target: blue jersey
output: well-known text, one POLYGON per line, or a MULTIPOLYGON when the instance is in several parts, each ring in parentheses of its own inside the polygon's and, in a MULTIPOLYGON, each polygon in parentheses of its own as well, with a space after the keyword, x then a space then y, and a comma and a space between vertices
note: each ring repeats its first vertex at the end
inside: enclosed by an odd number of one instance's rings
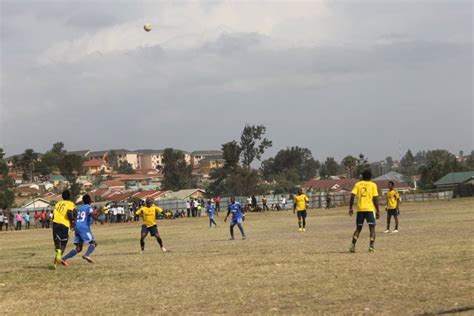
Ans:
POLYGON ((243 215, 241 204, 237 202, 233 203, 235 204, 229 204, 228 209, 229 213, 230 211, 232 215, 232 219, 235 220, 242 219, 243 215))
POLYGON ((207 212, 209 217, 213 218, 215 213, 215 206, 211 205, 208 205, 207 208, 207 212))
POLYGON ((91 226, 93 220, 93 216, 92 216, 94 211, 92 207, 89 205, 83 205, 76 209, 77 211, 76 231, 77 230, 90 230, 90 224, 91 226))

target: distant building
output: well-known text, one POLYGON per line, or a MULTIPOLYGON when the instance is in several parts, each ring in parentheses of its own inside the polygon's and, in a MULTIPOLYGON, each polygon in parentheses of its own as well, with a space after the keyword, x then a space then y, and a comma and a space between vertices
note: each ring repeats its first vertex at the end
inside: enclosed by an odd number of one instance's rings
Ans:
POLYGON ((205 150, 203 151, 195 151, 191 153, 191 162, 194 167, 198 167, 200 162, 205 159, 211 156, 222 156, 223 154, 223 152, 219 150, 205 150))
POLYGON ((217 169, 224 167, 225 160, 223 159, 223 155, 221 154, 219 155, 210 155, 203 159, 199 161, 199 169, 200 173, 207 175, 212 171, 212 170, 217 169))
POLYGON ((467 171, 465 172, 453 172, 446 175, 434 183, 434 185, 438 188, 448 189, 452 189, 459 185, 463 185, 472 184, 474 185, 474 171, 467 171))
POLYGON ((94 160, 90 160, 83 162, 83 167, 87 175, 94 175, 103 173, 104 174, 108 174, 112 172, 112 168, 111 167, 106 161, 97 159, 92 159, 94 160))
POLYGON ((160 169, 164 166, 163 162, 163 158, 164 150, 163 150, 142 149, 144 150, 139 150, 135 151, 136 153, 140 155, 140 168, 145 169, 153 169, 155 170, 160 169))

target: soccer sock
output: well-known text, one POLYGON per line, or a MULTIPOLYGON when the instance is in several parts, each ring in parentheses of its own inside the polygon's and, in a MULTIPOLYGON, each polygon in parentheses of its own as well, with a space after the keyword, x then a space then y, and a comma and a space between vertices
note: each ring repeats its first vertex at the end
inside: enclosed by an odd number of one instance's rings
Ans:
POLYGON ((355 245, 357 243, 358 237, 354 235, 352 240, 352 244, 355 245))
POLYGON ((144 251, 145 249, 145 243, 143 239, 141 239, 140 242, 141 250, 144 251))
POLYGON ((70 251, 67 255, 62 258, 62 260, 68 260, 72 258, 78 254, 76 253, 78 253, 76 249, 74 249, 70 251))
POLYGON ((370 247, 374 247, 375 239, 373 236, 370 240, 370 247))
POLYGON ((157 237, 157 241, 160 246, 160 248, 163 248, 163 243, 161 238, 157 237))
POLYGON ((91 255, 94 250, 95 250, 96 246, 95 244, 90 244, 85 254, 86 257, 87 255, 87 257, 91 255))
POLYGON ((306 221, 304 217, 303 219, 303 227, 304 229, 306 225, 306 221))
POLYGON ((232 239, 234 239, 234 225, 231 225, 230 228, 230 234, 232 239))
POLYGON ((243 237, 245 237, 245 235, 243 227, 241 224, 238 224, 238 227, 243 237))
POLYGON ((62 252, 61 249, 56 249, 56 260, 60 260, 62 256, 62 252))
POLYGON ((302 224, 301 221, 298 221, 299 228, 301 228, 302 225, 300 224, 302 224))

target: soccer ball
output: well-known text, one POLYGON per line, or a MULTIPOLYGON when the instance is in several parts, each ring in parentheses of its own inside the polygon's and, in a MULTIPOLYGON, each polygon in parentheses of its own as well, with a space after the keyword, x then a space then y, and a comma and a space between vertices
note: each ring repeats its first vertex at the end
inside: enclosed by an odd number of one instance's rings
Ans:
POLYGON ((150 32, 152 29, 152 25, 150 23, 146 23, 144 26, 144 30, 147 32, 150 32))

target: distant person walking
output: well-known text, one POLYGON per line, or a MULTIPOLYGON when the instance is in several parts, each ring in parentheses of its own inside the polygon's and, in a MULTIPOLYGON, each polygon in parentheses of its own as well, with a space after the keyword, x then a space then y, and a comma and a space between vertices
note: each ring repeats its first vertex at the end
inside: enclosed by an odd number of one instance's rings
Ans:
POLYGON ((0 231, 4 230, 3 229, 4 222, 4 218, 5 218, 3 213, 0 213, 0 231))
POLYGON ((220 204, 222 200, 220 196, 219 196, 215 198, 216 214, 218 217, 220 210, 220 204))
POLYGON ((309 200, 308 198, 301 188, 298 189, 298 193, 294 198, 294 206, 293 213, 297 213, 298 222, 298 226, 299 226, 298 232, 305 232, 306 222, 308 203, 309 205, 309 200))
POLYGON ((29 212, 27 211, 25 216, 24 217, 25 225, 26 229, 28 229, 29 231, 30 227, 30 220, 31 220, 29 212))
POLYGON ((186 202, 187 217, 189 218, 191 215, 191 203, 188 199, 186 202))
POLYGON ((46 210, 42 210, 41 214, 40 215, 41 228, 46 228, 47 216, 46 212, 44 211, 46 210))
POLYGON ((36 211, 35 211, 33 216, 34 220, 35 228, 39 228, 40 222, 40 214, 36 211))
POLYGON ((207 213, 209 218, 209 228, 213 228, 212 227, 213 224, 216 228, 217 226, 217 224, 214 219, 215 211, 216 210, 214 205, 213 205, 211 200, 209 200, 208 203, 206 210, 207 213))
POLYGON ((23 218, 22 214, 18 211, 15 217, 16 222, 16 226, 15 230, 20 230, 21 232, 22 226, 23 218))
POLYGON ((267 204, 268 202, 266 196, 263 196, 262 199, 262 207, 263 211, 268 211, 269 209, 267 204))

